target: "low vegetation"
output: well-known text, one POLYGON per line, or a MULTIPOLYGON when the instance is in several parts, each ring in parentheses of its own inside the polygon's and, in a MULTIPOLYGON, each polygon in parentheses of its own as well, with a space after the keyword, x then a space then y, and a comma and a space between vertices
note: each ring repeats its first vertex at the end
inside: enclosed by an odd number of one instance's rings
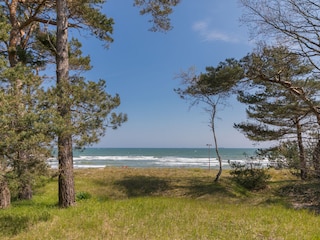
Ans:
POLYGON ((249 166, 238 164, 231 164, 232 171, 231 169, 230 174, 232 176, 232 180, 234 181, 241 186, 242 186, 249 190, 258 190, 265 189, 268 185, 268 180, 269 180, 271 176, 266 172, 269 171, 265 168, 254 168, 253 166, 249 166))
POLYGON ((228 172, 223 173, 219 182, 214 182, 214 177, 217 172, 203 169, 143 169, 121 168, 107 168, 103 169, 80 169, 75 171, 75 179, 77 203, 73 208, 63 209, 58 208, 57 187, 57 177, 53 174, 46 184, 36 189, 32 200, 14 201, 11 207, 0 211, 0 239, 156 239, 318 239, 320 232, 319 226, 320 192, 319 182, 298 180, 288 172, 284 170, 273 170, 269 172, 271 177, 266 188, 258 191, 250 191, 233 181, 228 172))

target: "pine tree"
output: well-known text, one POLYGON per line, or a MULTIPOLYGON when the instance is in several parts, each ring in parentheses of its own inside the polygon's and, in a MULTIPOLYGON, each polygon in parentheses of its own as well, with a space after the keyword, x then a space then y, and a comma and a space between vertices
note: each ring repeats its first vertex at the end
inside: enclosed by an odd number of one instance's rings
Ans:
POLYGON ((40 86, 42 82, 40 77, 35 76, 29 67, 19 63, 14 67, 8 67, 5 60, 3 62, 0 74, 0 102, 2 103, 0 109, 0 134, 1 138, 0 147, 0 156, 2 164, 3 179, 13 179, 18 187, 16 197, 20 199, 30 199, 32 196, 32 186, 36 176, 45 173, 46 166, 45 161, 49 154, 49 145, 52 140, 49 133, 48 124, 48 120, 50 116, 49 110, 43 107, 41 98, 45 99, 45 92, 40 86), (16 94, 15 87, 17 83, 16 79, 19 79, 19 95, 16 94))
POLYGON ((248 104, 247 113, 249 119, 253 119, 256 122, 251 122, 235 124, 236 128, 241 130, 249 138, 256 141, 263 141, 287 139, 295 139, 299 150, 301 179, 307 179, 307 165, 305 149, 303 138, 309 137, 315 123, 319 125, 319 114, 317 110, 318 102, 316 97, 320 90, 316 81, 316 77, 313 73, 314 67, 313 65, 303 60, 300 55, 289 52, 287 48, 283 47, 264 47, 259 51, 255 52, 242 59, 242 65, 245 71, 246 81, 250 84, 251 88, 245 91, 241 91, 238 99, 242 102, 248 104))
POLYGON ((212 131, 216 154, 219 162, 219 170, 214 181, 218 181, 222 172, 222 159, 219 153, 218 139, 216 133, 216 126, 215 122, 217 117, 218 108, 226 104, 225 100, 236 88, 238 82, 243 76, 243 70, 235 59, 228 59, 224 62, 220 62, 217 67, 206 67, 206 73, 196 74, 192 71, 182 73, 179 77, 185 86, 185 88, 174 89, 178 93, 182 99, 186 99, 190 101, 192 106, 200 103, 205 105, 205 110, 209 116, 209 126, 211 131, 212 131))
MULTIPOLYGON (((48 137, 60 136, 58 142, 60 155, 68 159, 66 168, 71 166, 72 151, 69 150, 72 145, 72 138, 76 139, 74 143, 82 147, 86 144, 96 142, 104 133, 108 126, 115 128, 127 119, 126 115, 113 113, 112 110, 120 104, 119 96, 112 97, 104 92, 105 84, 103 80, 96 82, 89 82, 78 76, 67 76, 70 69, 61 69, 62 64, 67 67, 66 60, 70 51, 66 50, 69 46, 66 38, 61 45, 60 33, 71 28, 78 28, 92 34, 102 41, 107 45, 112 42, 113 19, 100 12, 104 0, 54 1, 25 1, 13 0, 0 3, 0 22, 2 30, 0 34, 0 48, 3 54, 7 58, 8 66, 13 69, 24 65, 29 67, 36 78, 49 63, 58 63, 58 83, 56 87, 48 90, 49 99, 38 99, 43 108, 51 112, 48 127, 48 137), (88 120, 72 114, 74 109, 81 110, 82 116, 90 116, 90 111, 83 115, 87 106, 93 106, 95 101, 100 101, 101 105, 92 109, 96 115, 86 124, 75 124, 79 120, 88 120), (61 2, 65 8, 64 24, 65 29, 59 28, 59 38, 52 30, 59 24, 57 8, 61 2), (75 93, 80 86, 89 88, 87 93, 81 94, 75 93), (93 97, 93 90, 101 93, 100 98, 93 97), (100 119, 108 115, 112 115, 106 122, 100 119), (76 94, 70 99, 71 92, 76 94), (84 95, 92 100, 84 99, 84 95), (74 124, 79 128, 72 128, 74 124), (63 142, 66 147, 61 147, 63 142)), ((141 14, 151 14, 154 24, 154 30, 161 30, 166 31, 170 29, 170 20, 168 16, 172 11, 171 7, 177 5, 178 1, 153 1, 152 5, 145 1, 135 2, 136 6, 141 7, 141 14)), ((68 206, 73 204, 74 189, 65 191, 66 196, 61 196, 64 200, 60 201, 61 206, 68 206)), ((15 81, 15 96, 23 100, 24 84, 18 77, 15 81)), ((31 155, 23 148, 16 149, 19 160, 15 164, 27 162, 31 155)), ((16 122, 22 123, 27 111, 16 111, 16 122)), ((15 101, 15 110, 24 108, 22 101, 15 101)), ((8 184, 4 182, 1 186, 0 196, 9 191, 3 190, 8 184)), ((88 58, 80 58, 84 61, 78 67, 87 67, 88 58)), ((17 171, 21 173, 30 171, 21 165, 17 171)), ((70 175, 71 171, 64 169, 59 173, 70 175)), ((69 67, 75 66, 73 59, 69 59, 69 67)), ((19 135, 19 130, 10 136, 19 135)), ((21 196, 32 196, 29 194, 21 194, 21 196)), ((72 176, 68 181, 72 185, 72 176)), ((7 206, 11 203, 4 203, 3 206, 7 206)), ((38 143, 45 149, 44 144, 38 143)), ((23 187, 27 189, 32 189, 28 186, 23 187)), ((10 197, 3 197, 3 199, 10 199, 10 197)), ((1 180, 6 181, 1 176, 1 180)))

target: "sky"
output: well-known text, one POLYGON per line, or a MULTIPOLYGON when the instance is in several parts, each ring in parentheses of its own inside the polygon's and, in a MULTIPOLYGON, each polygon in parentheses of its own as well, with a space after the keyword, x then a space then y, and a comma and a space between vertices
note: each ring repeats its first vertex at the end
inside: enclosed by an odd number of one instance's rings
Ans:
MULTIPOLYGON (((114 41, 106 50, 101 43, 93 37, 85 36, 82 40, 84 53, 90 55, 93 69, 85 75, 91 80, 105 79, 107 83, 107 92, 113 95, 119 93, 121 100, 121 105, 116 111, 128 114, 128 121, 116 130, 107 129, 106 136, 94 147, 110 147, 129 148, 157 147, 161 148, 172 147, 191 148, 204 147, 208 144, 213 144, 213 138, 209 123, 209 117, 202 106, 195 106, 191 108, 189 103, 179 98, 174 89, 182 86, 180 80, 175 78, 179 73, 193 66, 199 72, 205 72, 205 66, 215 66, 220 62, 232 57, 238 59, 250 52, 254 47, 249 38, 248 29, 239 22, 242 12, 237 0, 182 0, 170 17, 173 29, 167 33, 153 32, 147 30, 152 26, 148 21, 151 17, 139 15, 139 9, 133 6, 133 0, 108 0, 102 10, 108 17, 112 17, 115 22, 113 36, 114 41)), ((216 125, 218 146, 226 148, 265 147, 269 144, 257 144, 248 140, 239 132, 233 128, 233 124, 246 120, 245 107, 233 99, 228 100, 229 106, 219 110, 216 125)))

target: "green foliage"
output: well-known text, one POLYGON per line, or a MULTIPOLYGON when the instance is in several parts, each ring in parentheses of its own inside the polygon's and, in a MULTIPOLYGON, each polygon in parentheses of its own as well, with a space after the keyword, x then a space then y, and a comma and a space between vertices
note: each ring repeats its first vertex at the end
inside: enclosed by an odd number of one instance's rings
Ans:
POLYGON ((2 9, 0 9, 0 42, 7 41, 9 40, 9 34, 8 34, 10 30, 10 26, 11 27, 5 20, 5 17, 3 15, 2 9))
POLYGON ((141 8, 140 13, 141 15, 150 14, 151 14, 152 18, 152 19, 148 21, 154 24, 153 25, 150 29, 150 31, 167 31, 171 29, 172 27, 170 23, 170 19, 169 16, 172 12, 173 10, 172 8, 180 3, 180 0, 168 0, 164 1, 158 0, 134 0, 134 6, 141 8))
POLYGON ((307 98, 312 99, 318 94, 319 88, 314 87, 314 82, 312 74, 313 67, 307 63, 298 55, 291 52, 284 47, 264 47, 245 57, 240 61, 244 70, 246 79, 245 78, 247 88, 243 88, 238 95, 239 101, 248 105, 246 112, 250 121, 235 124, 234 127, 244 133, 250 139, 256 141, 260 141, 281 140, 285 138, 297 138, 298 131, 297 129, 301 124, 303 127, 302 131, 307 132, 308 127, 311 127, 311 122, 306 118, 310 117, 310 102, 301 101, 297 95, 292 89, 298 89, 295 91, 300 92, 300 87, 303 86, 305 93, 311 94, 307 98))
POLYGON ((84 28, 90 31, 92 35, 96 36, 100 40, 107 42, 113 42, 111 35, 113 31, 113 26, 114 22, 112 18, 109 18, 104 14, 101 11, 102 6, 105 2, 105 0, 78 0, 76 1, 68 1, 69 10, 70 14, 69 17, 72 24, 72 20, 76 23, 72 26, 78 27, 80 24, 84 28))
POLYGON ((256 168, 245 166, 236 163, 232 163, 234 164, 231 164, 232 171, 231 169, 230 174, 235 182, 249 190, 258 190, 265 189, 268 184, 268 180, 272 177, 267 173, 267 169, 261 168, 256 168))
MULTIPOLYGON (((53 114, 51 119, 53 131, 57 134, 64 132, 68 132, 72 135, 75 146, 81 148, 87 145, 98 142, 105 132, 108 127, 115 128, 119 127, 123 122, 127 121, 127 115, 125 114, 112 112, 120 105, 120 98, 118 95, 112 96, 105 91, 106 85, 105 80, 99 80, 98 82, 88 81, 81 77, 73 76, 71 79, 71 83, 64 86, 64 91, 68 92, 68 98, 64 98, 63 101, 71 106, 70 110, 72 125, 65 125, 64 119, 56 113, 53 114)), ((57 96, 58 88, 52 87, 47 91, 48 101, 50 108, 54 107, 56 102, 58 101, 57 96)))
POLYGON ((86 192, 77 192, 76 195, 76 200, 83 200, 90 199, 92 197, 90 193, 86 192))
POLYGON ((299 151, 297 142, 293 141, 287 141, 282 143, 281 143, 279 147, 278 148, 278 152, 285 157, 287 165, 293 175, 298 176, 300 175, 301 165, 299 157, 299 151))
POLYGON ((17 197, 20 193, 25 192, 26 196, 31 196, 32 192, 31 188, 35 180, 36 176, 41 175, 46 173, 47 166, 45 161, 49 154, 50 146, 52 139, 50 132, 48 117, 51 114, 44 108, 40 99, 45 97, 44 91, 40 86, 42 82, 40 78, 33 73, 31 69, 23 64, 18 64, 14 67, 8 67, 3 63, 0 69, 0 99, 1 103, 0 110, 0 134, 1 138, 0 147, 0 160, 5 171, 11 187, 13 197, 17 197))
MULTIPOLYGON (((120 105, 120 99, 119 95, 112 96, 106 92, 106 83, 104 80, 94 81, 89 81, 79 75, 79 72, 84 71, 91 70, 90 61, 90 56, 83 57, 81 49, 82 45, 77 39, 73 38, 69 43, 69 67, 73 74, 69 77, 69 81, 60 84, 56 87, 51 87, 47 89, 46 96, 47 94, 46 104, 49 109, 53 109, 60 104, 64 104, 70 108, 70 113, 71 124, 68 123, 63 116, 59 116, 58 112, 51 112, 51 124, 53 134, 60 135, 60 133, 67 133, 73 136, 73 141, 75 147, 82 148, 88 145, 98 142, 100 138, 104 135, 108 127, 115 129, 128 119, 126 114, 120 113, 118 114, 112 111, 120 105), (66 97, 62 98, 59 97, 62 91, 66 97)), ((55 47, 52 43, 56 38, 54 33, 47 35, 53 40, 47 41, 44 32, 39 40, 45 50, 55 56, 55 52, 50 49, 55 47)))
POLYGON ((183 88, 175 89, 175 91, 180 97, 184 99, 188 98, 203 99, 211 98, 220 96, 221 97, 228 97, 230 94, 235 93, 237 86, 239 82, 243 77, 243 70, 239 62, 234 59, 227 59, 223 62, 220 62, 217 67, 206 67, 206 73, 202 73, 198 75, 191 69, 186 73, 182 73, 180 77, 183 83, 187 87, 183 88))
POLYGON ((224 94, 228 95, 233 92, 235 87, 239 82, 239 80, 243 78, 244 74, 243 70, 240 64, 237 60, 233 59, 227 59, 223 62, 220 62, 217 67, 206 67, 206 73, 200 74, 199 79, 197 83, 201 89, 211 95, 224 94))

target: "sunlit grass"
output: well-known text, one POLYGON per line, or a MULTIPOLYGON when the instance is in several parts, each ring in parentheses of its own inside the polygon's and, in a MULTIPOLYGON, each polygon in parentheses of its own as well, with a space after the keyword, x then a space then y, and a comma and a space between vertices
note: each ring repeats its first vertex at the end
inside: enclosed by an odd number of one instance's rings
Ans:
POLYGON ((106 168, 108 169, 80 170, 75 171, 77 192, 88 193, 90 197, 77 202, 76 206, 68 209, 58 209, 57 204, 57 178, 52 179, 45 187, 37 190, 33 200, 27 201, 14 202, 11 208, 0 211, 0 239, 127 239, 295 239, 320 239, 320 216, 306 210, 294 210, 285 197, 276 194, 282 180, 286 184, 291 180, 291 176, 280 175, 276 177, 277 185, 259 192, 249 192, 233 183, 228 177, 228 173, 224 173, 221 180, 218 184, 213 182, 215 173, 213 171, 194 169, 134 169, 106 168))

